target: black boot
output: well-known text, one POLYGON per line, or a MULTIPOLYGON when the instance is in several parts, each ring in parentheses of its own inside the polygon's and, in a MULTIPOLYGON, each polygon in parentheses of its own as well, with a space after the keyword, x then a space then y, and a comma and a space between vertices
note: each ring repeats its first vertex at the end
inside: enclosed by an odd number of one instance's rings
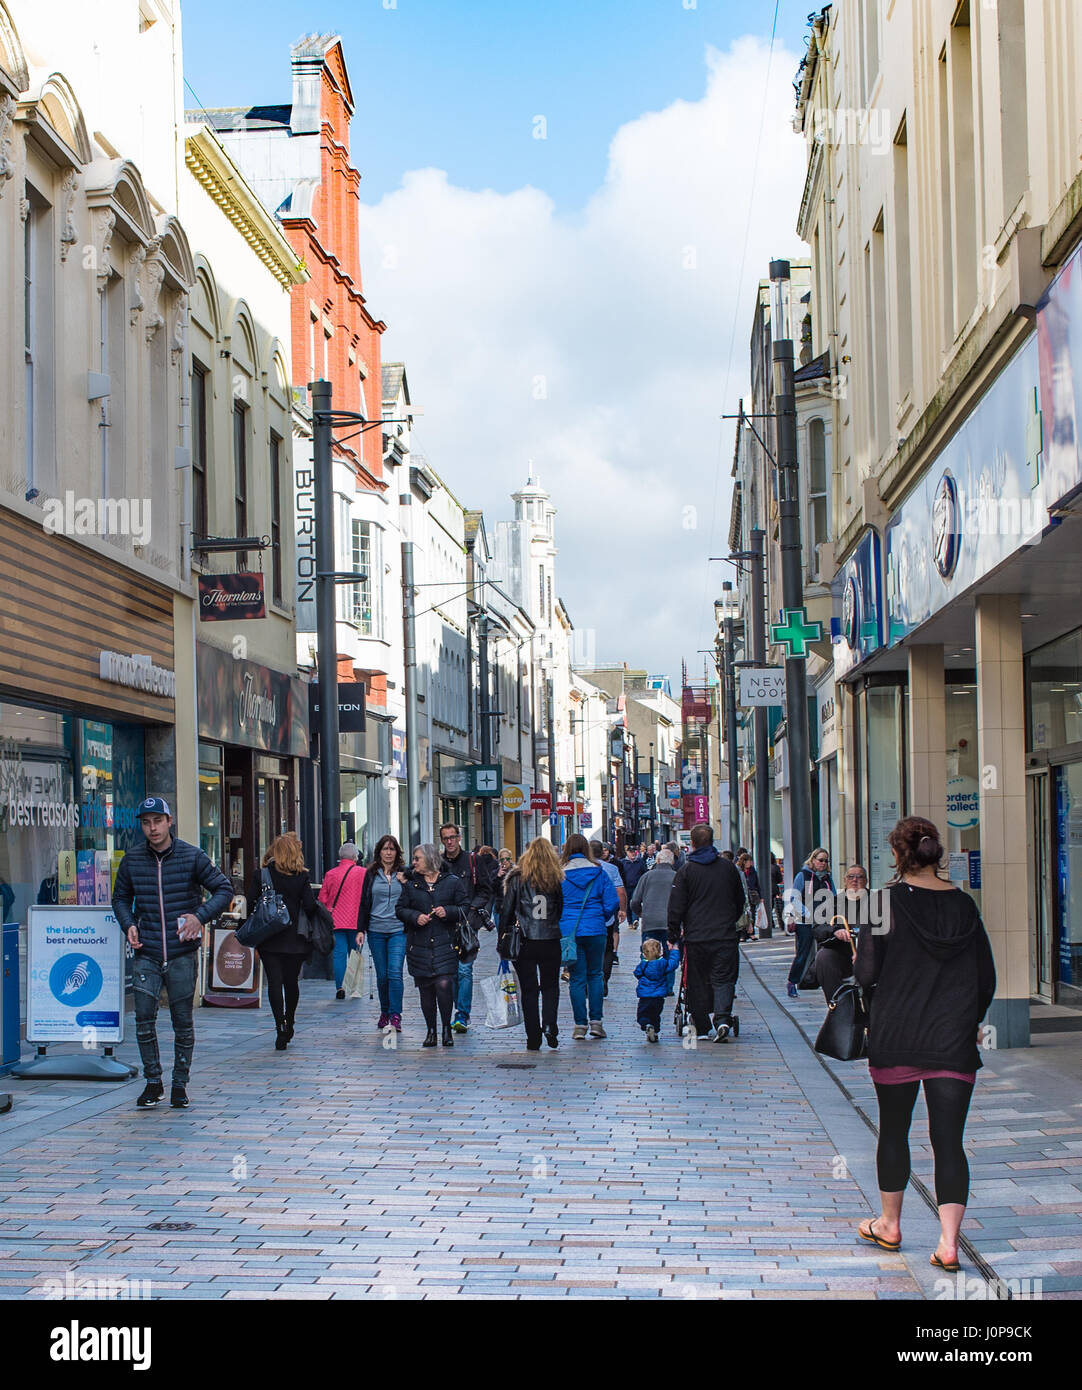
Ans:
POLYGON ((424 1047, 433 1047, 437 1046, 436 1029, 433 1027, 428 1029, 427 1033, 422 1045, 424 1047))
POLYGON ((453 1047, 454 1043, 453 1033, 450 1024, 444 1023, 442 1029, 442 1045, 445 1047, 453 1047))
POLYGON ((287 1043, 293 1040, 294 1033, 294 1018, 292 1014, 287 1014, 285 1017, 283 1032, 287 1043))
POLYGON ((288 1044, 289 1038, 284 1025, 277 1026, 275 1048, 277 1050, 286 1050, 288 1044))

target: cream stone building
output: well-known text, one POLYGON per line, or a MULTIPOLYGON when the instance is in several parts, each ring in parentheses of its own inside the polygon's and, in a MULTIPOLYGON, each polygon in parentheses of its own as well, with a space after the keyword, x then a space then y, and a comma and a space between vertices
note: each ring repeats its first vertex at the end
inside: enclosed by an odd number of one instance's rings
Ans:
POLYGON ((4 808, 0 818, 0 873, 15 895, 7 910, 21 923, 34 902, 107 901, 110 868, 140 834, 134 810, 149 790, 171 800, 181 835, 198 835, 190 612, 192 588, 183 530, 183 485, 189 441, 185 345, 187 297, 196 275, 188 237, 179 214, 181 80, 178 15, 169 0, 141 0, 103 22, 99 11, 70 1, 0 3, 0 324, 0 585, 4 593, 0 663, 0 763, 4 808))
POLYGON ((876 884, 890 873, 885 833, 901 813, 926 815, 942 829, 951 852, 950 873, 975 892, 994 945, 999 981, 991 1018, 998 1047, 1027 1043, 1031 997, 1082 1005, 1082 841, 1072 828, 1082 822, 1082 638, 1077 600, 1082 578, 1077 431, 1082 213, 1082 14, 1072 0, 911 0, 907 4, 843 0, 812 17, 808 55, 799 74, 795 126, 807 142, 808 166, 798 225, 811 254, 812 354, 828 354, 834 448, 831 497, 835 605, 840 834, 845 858, 865 860, 876 884))

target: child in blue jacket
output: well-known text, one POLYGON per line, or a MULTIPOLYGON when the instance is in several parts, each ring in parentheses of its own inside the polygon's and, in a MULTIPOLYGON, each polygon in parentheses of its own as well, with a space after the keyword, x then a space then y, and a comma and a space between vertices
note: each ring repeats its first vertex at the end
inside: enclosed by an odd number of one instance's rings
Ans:
POLYGON ((642 958, 633 971, 638 982, 636 992, 638 1000, 637 1021, 644 1031, 648 1042, 656 1043, 667 990, 669 973, 678 967, 680 959, 679 949, 671 948, 666 955, 660 942, 653 937, 643 942, 641 950, 642 958))

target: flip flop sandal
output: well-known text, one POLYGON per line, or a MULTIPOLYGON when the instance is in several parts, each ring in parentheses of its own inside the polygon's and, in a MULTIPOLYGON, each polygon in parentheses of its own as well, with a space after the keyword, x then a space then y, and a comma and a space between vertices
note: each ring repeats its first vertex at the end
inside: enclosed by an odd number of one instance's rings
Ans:
POLYGON ((958 1272, 960 1269, 960 1264, 956 1261, 953 1263, 947 1263, 940 1259, 937 1254, 933 1252, 930 1258, 930 1264, 940 1268, 946 1272, 958 1272))
POLYGON ((891 1242, 874 1234, 875 1220, 868 1220, 868 1230, 863 1230, 859 1225, 857 1231, 858 1237, 887 1251, 895 1252, 899 1250, 901 1245, 900 1239, 896 1242, 891 1242))

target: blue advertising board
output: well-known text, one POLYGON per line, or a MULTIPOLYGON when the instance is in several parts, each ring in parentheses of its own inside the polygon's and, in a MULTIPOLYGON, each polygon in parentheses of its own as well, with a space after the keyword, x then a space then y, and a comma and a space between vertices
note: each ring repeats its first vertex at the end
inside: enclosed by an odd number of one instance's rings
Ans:
POLYGON ((839 679, 883 646, 881 542, 876 531, 870 528, 863 535, 851 555, 839 571, 832 585, 838 635, 833 645, 835 679, 839 679))

